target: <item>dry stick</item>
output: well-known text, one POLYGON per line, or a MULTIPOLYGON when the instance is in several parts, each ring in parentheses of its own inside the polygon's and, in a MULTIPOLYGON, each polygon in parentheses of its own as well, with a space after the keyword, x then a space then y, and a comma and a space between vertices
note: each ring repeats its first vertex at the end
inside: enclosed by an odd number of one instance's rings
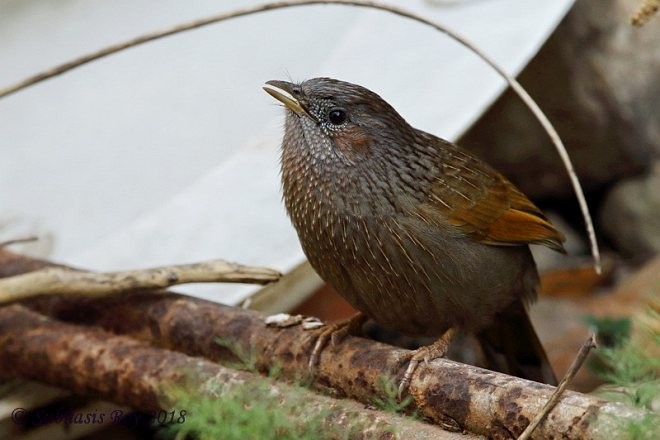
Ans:
POLYGON ((582 345, 575 359, 569 368, 564 377, 554 392, 541 410, 518 438, 518 440, 526 440, 530 439, 532 434, 536 428, 545 418, 554 407, 572 380, 583 364, 591 350, 597 347, 596 336, 592 333, 586 341, 582 345))
POLYGON ((179 284, 213 282, 265 284, 278 280, 281 275, 279 272, 266 268, 245 266, 220 260, 212 260, 207 262, 120 272, 98 273, 83 271, 62 267, 47 268, 37 271, 5 278, 0 280, 0 304, 11 302, 42 294, 66 294, 90 296, 103 296, 126 291, 141 289, 159 289, 179 284))
POLYGON ((368 1, 330 0, 293 0, 264 4, 215 15, 146 34, 96 51, 32 76, 0 90, 0 98, 4 97, 37 83, 61 74, 79 66, 134 46, 178 33, 198 28, 229 19, 276 9, 307 5, 326 4, 346 5, 376 9, 384 11, 425 24, 447 35, 480 57, 502 77, 530 110, 546 131, 554 145, 566 169, 578 201, 591 245, 595 271, 601 274, 601 261, 593 224, 582 188, 566 149, 554 127, 536 103, 520 84, 510 76, 491 58, 466 39, 455 32, 439 24, 406 10, 384 4, 368 1))

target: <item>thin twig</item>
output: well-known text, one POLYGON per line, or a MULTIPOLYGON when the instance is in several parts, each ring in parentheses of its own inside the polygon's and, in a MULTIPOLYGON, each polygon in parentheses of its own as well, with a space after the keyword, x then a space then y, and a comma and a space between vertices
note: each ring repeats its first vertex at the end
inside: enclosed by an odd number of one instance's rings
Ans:
POLYGON ((328 4, 346 5, 376 9, 384 11, 425 24, 447 35, 476 54, 495 70, 506 81, 539 121, 550 137, 567 171, 581 210, 590 242, 596 273, 601 274, 601 261, 593 224, 583 191, 565 147, 553 126, 537 104, 519 83, 505 72, 496 62, 467 40, 453 31, 439 24, 406 10, 376 2, 348 0, 291 0, 264 4, 222 13, 142 35, 83 56, 32 76, 0 90, 0 98, 4 97, 42 81, 58 75, 90 62, 129 48, 164 37, 198 28, 229 19, 277 9, 307 5, 328 4))
POLYGON ((88 296, 103 296, 121 292, 142 289, 160 289, 179 284, 216 282, 266 284, 278 280, 281 274, 271 269, 245 266, 220 260, 212 260, 207 262, 120 272, 98 273, 77 270, 61 267, 47 268, 24 274, 0 279, 0 304, 11 302, 42 294, 72 294, 88 296))
POLYGON ((660 9, 660 0, 643 0, 641 5, 637 9, 631 17, 630 20, 631 24, 635 26, 640 27, 644 26, 660 9))
POLYGON ((0 242, 0 248, 3 248, 11 245, 27 243, 36 241, 40 240, 38 236, 27 236, 25 237, 21 237, 8 240, 0 242))
POLYGON ((557 403, 572 380, 583 364, 591 350, 597 347, 595 334, 592 333, 583 344, 576 357, 556 389, 544 406, 518 438, 518 440, 526 440, 530 439, 532 434, 538 425, 542 422, 557 403))

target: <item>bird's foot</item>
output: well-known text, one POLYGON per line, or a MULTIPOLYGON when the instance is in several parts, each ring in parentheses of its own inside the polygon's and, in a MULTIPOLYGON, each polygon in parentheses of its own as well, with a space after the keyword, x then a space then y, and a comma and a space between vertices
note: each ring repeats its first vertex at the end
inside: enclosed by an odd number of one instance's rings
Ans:
POLYGON ((431 360, 443 357, 446 353, 455 335, 456 331, 453 327, 449 329, 438 339, 431 345, 421 347, 411 352, 408 367, 399 385, 398 392, 398 398, 401 399, 411 383, 412 376, 420 362, 423 361, 426 366, 431 360))
POLYGON ((357 335, 361 334, 361 328, 367 318, 364 314, 358 313, 349 319, 328 325, 323 328, 317 339, 309 360, 308 367, 310 372, 314 373, 323 349, 327 344, 329 339, 333 345, 338 343, 348 335, 357 335))

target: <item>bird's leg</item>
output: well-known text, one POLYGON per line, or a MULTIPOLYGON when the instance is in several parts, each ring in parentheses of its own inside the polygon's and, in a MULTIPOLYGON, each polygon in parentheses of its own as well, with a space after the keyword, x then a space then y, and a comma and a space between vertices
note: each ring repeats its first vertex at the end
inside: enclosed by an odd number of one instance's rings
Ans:
POLYGON ((361 327, 367 319, 367 316, 360 312, 350 318, 342 321, 325 326, 317 338, 316 343, 311 353, 308 365, 309 370, 313 372, 319 360, 320 354, 330 338, 333 345, 339 342, 348 335, 357 335, 361 333, 361 327))
POLYGON ((398 396, 400 400, 409 387, 413 374, 418 366, 419 362, 423 360, 425 364, 434 359, 443 357, 446 353, 450 344, 454 338, 457 330, 452 326, 438 339, 430 345, 421 347, 411 352, 411 358, 407 369, 402 380, 401 381, 398 390, 398 396))

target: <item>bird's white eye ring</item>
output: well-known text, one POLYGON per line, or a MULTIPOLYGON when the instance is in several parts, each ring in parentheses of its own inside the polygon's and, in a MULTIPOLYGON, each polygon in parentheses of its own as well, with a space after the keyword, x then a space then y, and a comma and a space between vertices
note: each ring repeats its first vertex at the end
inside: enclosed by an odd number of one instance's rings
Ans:
POLYGON ((340 108, 332 108, 328 113, 328 119, 331 124, 336 125, 340 125, 347 121, 347 116, 346 111, 340 108))

